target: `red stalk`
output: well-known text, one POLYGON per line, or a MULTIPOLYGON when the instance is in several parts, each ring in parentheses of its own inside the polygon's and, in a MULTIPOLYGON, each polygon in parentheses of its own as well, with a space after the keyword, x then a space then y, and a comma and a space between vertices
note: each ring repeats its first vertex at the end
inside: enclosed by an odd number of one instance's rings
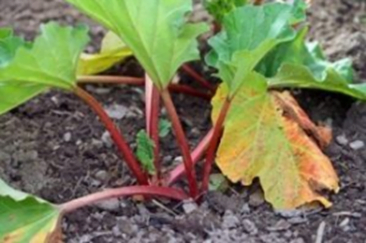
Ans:
MULTIPOLYGON (((81 84, 88 84, 86 83, 95 84, 126 84, 131 85, 142 86, 146 83, 145 82, 144 78, 125 77, 105 76, 82 76, 78 77, 78 83, 81 84)), ((169 86, 169 90, 173 92, 180 93, 184 93, 188 95, 195 96, 208 100, 211 100, 212 96, 212 94, 205 93, 192 88, 186 85, 174 84, 170 84, 169 86)))
POLYGON ((198 194, 198 190, 196 178, 195 170, 191 156, 189 146, 186 138, 180 121, 174 105, 169 92, 167 89, 161 90, 161 96, 164 102, 166 108, 171 120, 173 128, 174 129, 178 144, 181 150, 185 167, 191 197, 195 199, 198 194))
POLYGON ((161 176, 161 168, 159 154, 160 149, 159 142, 159 124, 160 102, 160 97, 158 89, 154 85, 152 81, 147 74, 145 80, 145 91, 146 113, 146 126, 147 132, 149 136, 154 142, 155 147, 154 148, 154 162, 157 180, 159 183, 161 176))
MULTIPOLYGON (((203 139, 202 139, 194 150, 191 154, 192 160, 194 165, 200 160, 207 148, 212 138, 213 134, 213 129, 211 129, 203 139)), ((183 163, 181 163, 174 169, 170 172, 167 178, 167 185, 171 185, 175 183, 185 172, 185 168, 183 163)))
POLYGON ((202 192, 206 192, 208 189, 210 172, 211 172, 213 162, 214 162, 217 146, 219 141, 224 122, 231 105, 231 101, 227 98, 224 103, 222 107, 218 118, 214 126, 213 135, 208 147, 206 156, 206 160, 204 166, 203 177, 202 188, 202 192))
POLYGON ((212 99, 212 94, 202 92, 190 87, 186 85, 171 84, 168 86, 169 90, 169 91, 173 92, 184 93, 193 96, 199 97, 209 101, 212 99))
POLYGON ((88 206, 107 199, 128 196, 136 195, 149 196, 159 196, 174 199, 181 201, 186 199, 189 197, 182 191, 177 189, 164 187, 152 186, 131 186, 129 187, 125 187, 113 189, 107 189, 107 190, 95 193, 70 201, 59 206, 61 213, 64 214, 72 212, 82 207, 88 206))
POLYGON ((184 71, 193 78, 204 87, 208 89, 213 92, 215 92, 215 88, 205 79, 199 74, 189 66, 186 64, 182 66, 182 70, 184 71))
POLYGON ((114 76, 110 76, 104 75, 106 76, 80 76, 77 78, 77 82, 80 83, 89 83, 108 84, 124 84, 139 85, 143 85, 145 81, 144 80, 143 78, 133 77, 126 77, 114 76))
POLYGON ((142 170, 139 164, 132 151, 126 142, 123 136, 112 121, 98 101, 91 95, 80 87, 76 87, 74 90, 74 93, 91 107, 98 116, 108 131, 111 135, 111 137, 117 146, 119 150, 124 157, 127 164, 135 176, 139 184, 144 185, 148 185, 148 180, 146 174, 142 170))

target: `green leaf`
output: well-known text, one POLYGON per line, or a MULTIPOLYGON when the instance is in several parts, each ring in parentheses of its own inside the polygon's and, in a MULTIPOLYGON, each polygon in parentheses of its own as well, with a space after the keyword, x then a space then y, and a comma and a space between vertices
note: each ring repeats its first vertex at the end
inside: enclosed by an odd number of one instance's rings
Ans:
POLYGON ((224 19, 223 24, 224 30, 219 34, 210 39, 209 42, 213 49, 208 55, 206 59, 209 65, 216 67, 219 71, 219 77, 223 80, 230 90, 229 95, 232 97, 238 90, 249 74, 257 65, 266 54, 279 44, 293 39, 297 35, 291 25, 291 21, 293 21, 293 6, 288 4, 276 3, 272 3, 259 6, 252 6, 248 5, 237 9, 228 14, 224 19))
POLYGON ((348 59, 343 59, 333 63, 327 61, 321 49, 317 43, 306 43, 307 28, 303 28, 294 40, 280 45, 272 52, 258 65, 257 70, 269 78, 268 80, 269 84, 272 88, 308 88, 336 92, 351 96, 359 99, 366 100, 366 84, 352 84, 354 74, 351 61, 348 59))
POLYGON ((137 135, 136 139, 137 147, 137 153, 136 151, 137 156, 143 167, 149 174, 153 175, 156 173, 154 163, 154 150, 155 144, 154 146, 154 141, 151 140, 149 136, 146 132, 145 130, 141 130, 137 135))
POLYGON ((170 132, 172 125, 172 124, 169 120, 165 119, 161 119, 159 122, 159 137, 163 138, 167 136, 170 132))
POLYGON ((99 53, 93 54, 89 54, 85 53, 81 54, 81 56, 78 65, 78 69, 77 71, 78 75, 90 75, 100 73, 107 70, 116 64, 124 60, 128 57, 132 55, 132 51, 125 45, 117 35, 110 31, 105 36, 102 41, 101 45, 101 49, 99 53))
POLYGON ((204 5, 206 9, 215 19, 217 21, 220 23, 222 22, 225 15, 233 10, 238 7, 243 6, 247 4, 248 0, 204 0, 204 5))
POLYGON ((60 232, 59 221, 60 213, 56 206, 34 196, 16 190, 10 187, 0 179, 0 242, 35 243, 47 242, 50 236, 60 232))
POLYGON ((211 174, 209 180, 209 190, 212 191, 219 191, 223 192, 227 190, 229 188, 229 184, 224 175, 220 173, 215 173, 217 174, 211 174))
MULTIPOLYGON (((16 83, 4 82, 5 83, 0 82, 0 115, 5 113, 15 107, 23 103, 37 95, 42 92, 46 89, 43 85, 33 84, 16 83)), ((13 35, 12 29, 1 28, 0 31, 0 74, 1 72, 1 68, 9 64, 13 59, 19 47, 28 48, 30 43, 27 43, 22 39, 13 35)))
POLYGON ((31 48, 19 47, 12 61, 0 69, 0 82, 22 83, 33 84, 62 88, 63 89, 72 90, 76 84, 76 72, 77 64, 80 54, 87 43, 89 39, 87 35, 88 29, 84 26, 79 26, 75 28, 67 27, 62 27, 55 23, 50 23, 41 27, 41 35, 35 41, 31 48))
POLYGON ((167 86, 179 67, 184 63, 199 58, 196 37, 208 29, 206 24, 186 24, 185 14, 192 10, 192 0, 118 0, 66 0, 90 16, 121 37, 121 38, 133 52, 135 56, 144 68, 158 88, 162 89, 167 86))

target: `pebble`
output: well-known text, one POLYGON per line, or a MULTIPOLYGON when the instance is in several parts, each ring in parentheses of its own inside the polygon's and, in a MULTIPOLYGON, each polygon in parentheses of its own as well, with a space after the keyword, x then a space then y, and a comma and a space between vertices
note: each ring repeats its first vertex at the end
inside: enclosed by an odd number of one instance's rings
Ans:
POLYGON ((344 135, 340 135, 336 137, 336 140, 339 145, 347 145, 349 142, 346 136, 343 134, 344 135))
POLYGON ((225 229, 229 229, 236 228, 240 223, 240 222, 237 216, 233 214, 234 213, 229 210, 227 210, 224 215, 223 217, 222 228, 225 229))
POLYGON ((114 199, 105 200, 98 203, 96 205, 98 208, 107 211, 114 212, 118 212, 120 207, 120 203, 118 199, 116 198, 112 198, 114 199))
POLYGON ((250 235, 254 235, 258 234, 258 229, 254 223, 250 220, 248 219, 244 219, 242 223, 243 225, 244 231, 250 234, 250 235))
POLYGON ((263 204, 264 202, 264 198, 263 194, 261 190, 258 190, 256 191, 252 194, 249 196, 249 205, 253 207, 257 207, 263 204))
POLYGON ((103 170, 100 170, 95 173, 95 178, 101 181, 105 181, 108 180, 109 176, 107 171, 103 170))
POLYGON ((113 119, 119 120, 126 116, 126 115, 128 112, 128 108, 127 108, 124 106, 116 104, 114 104, 110 106, 104 108, 109 117, 113 119))
POLYGON ((64 134, 63 139, 65 142, 70 142, 72 137, 72 134, 69 132, 68 132, 64 134))
POLYGON ((360 140, 357 140, 352 142, 348 145, 354 150, 358 150, 364 147, 365 146, 364 142, 360 140))
POLYGON ((182 207, 185 213, 188 214, 189 214, 195 211, 198 207, 196 203, 194 201, 190 200, 186 200, 185 202, 184 200, 182 207))
POLYGON ((111 148, 113 144, 113 142, 109 132, 107 131, 105 131, 102 135, 101 139, 104 144, 105 144, 107 148, 111 148))
POLYGON ((291 224, 285 220, 283 219, 282 219, 278 221, 274 226, 268 227, 267 228, 268 231, 279 231, 288 230, 291 226, 291 224))

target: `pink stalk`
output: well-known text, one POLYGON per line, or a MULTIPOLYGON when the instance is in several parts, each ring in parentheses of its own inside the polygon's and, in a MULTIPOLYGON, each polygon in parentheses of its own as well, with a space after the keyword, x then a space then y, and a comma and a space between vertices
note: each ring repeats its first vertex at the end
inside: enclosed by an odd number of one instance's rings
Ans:
POLYGON ((94 204, 98 202, 112 198, 117 198, 121 197, 137 195, 146 196, 156 196, 169 198, 181 201, 187 199, 188 197, 184 192, 178 189, 164 187, 152 186, 131 186, 129 187, 125 187, 113 189, 109 189, 99 192, 88 195, 65 203, 60 205, 59 206, 61 213, 64 214, 72 212, 80 208, 94 204))
POLYGON ((155 146, 154 149, 154 162, 157 180, 159 183, 161 176, 161 168, 159 154, 160 149, 159 140, 159 124, 160 102, 160 95, 158 90, 153 83, 149 76, 146 73, 145 84, 145 92, 146 114, 146 126, 147 132, 149 136, 153 141, 155 146))
POLYGON ((179 93, 184 93, 193 96, 199 97, 209 101, 211 100, 213 95, 209 93, 205 93, 197 90, 193 88, 186 85, 170 84, 168 87, 169 91, 179 93))
POLYGON ((205 79, 188 65, 186 64, 182 66, 182 70, 184 71, 193 78, 204 87, 208 89, 213 92, 215 92, 215 88, 205 79))
POLYGON ((214 125, 213 135, 207 150, 206 159, 204 166, 203 177, 202 188, 202 192, 206 192, 208 189, 210 173, 212 168, 212 165, 214 161, 216 153, 217 145, 218 145, 221 133, 225 120, 225 119, 230 108, 231 102, 227 97, 222 107, 218 118, 214 125))
MULTIPOLYGON (((199 160, 201 159, 209 144, 213 136, 213 129, 211 129, 207 134, 199 143, 192 153, 191 154, 192 160, 194 165, 196 165, 199 160)), ((167 182, 166 182, 168 186, 174 184, 177 180, 181 178, 181 176, 185 174, 185 167, 184 163, 181 163, 170 172, 167 178, 167 182)))
POLYGON ((117 147, 121 153, 123 155, 128 166, 131 170, 139 183, 139 184, 144 185, 148 185, 148 180, 146 175, 141 168, 134 154, 128 145, 123 136, 112 121, 98 101, 91 95, 80 87, 77 87, 74 89, 74 93, 91 107, 94 111, 99 117, 102 123, 103 123, 110 134, 117 147))
POLYGON ((191 156, 189 146, 185 134, 174 105, 169 92, 166 88, 160 93, 163 100, 166 108, 171 120, 173 128, 175 132, 176 138, 182 154, 186 172, 189 188, 191 197, 195 199, 198 195, 198 189, 195 170, 191 156))
POLYGON ((88 83, 107 84, 122 84, 139 85, 143 85, 145 81, 144 82, 144 78, 132 77, 109 76, 106 75, 104 76, 80 76, 77 78, 77 82, 80 83, 88 83))

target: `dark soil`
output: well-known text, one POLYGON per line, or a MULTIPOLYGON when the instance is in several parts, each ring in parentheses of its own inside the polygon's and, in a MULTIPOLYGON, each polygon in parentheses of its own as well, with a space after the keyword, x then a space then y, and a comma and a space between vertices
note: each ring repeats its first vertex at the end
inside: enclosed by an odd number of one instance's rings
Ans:
MULTIPOLYGON (((334 204, 331 209, 307 208, 288 212, 274 211, 264 200, 258 185, 247 188, 233 186, 227 193, 214 192, 209 194, 206 201, 199 207, 190 202, 176 204, 164 201, 156 201, 140 204, 128 199, 112 200, 76 212, 66 217, 63 223, 66 243, 103 242, 255 242, 273 243, 278 242, 306 243, 321 238, 323 242, 366 242, 366 146, 355 146, 366 142, 366 105, 340 95, 311 91, 295 93, 301 104, 315 121, 330 124, 334 132, 334 140, 327 150, 341 179, 341 192, 330 197, 334 204), (193 212, 186 212, 181 208, 191 208, 193 212), (168 205, 169 210, 160 204, 168 205)), ((105 188, 134 184, 133 180, 118 153, 105 135, 105 130, 93 113, 84 104, 71 94, 51 91, 0 117, 0 177, 19 189, 36 194, 54 203, 61 203, 105 188)), ((364 59, 366 43, 365 2, 354 0, 316 0, 310 13, 311 35, 321 42, 332 59, 348 56, 354 60, 360 83, 366 78, 364 59)), ((34 37, 41 22, 56 20, 66 23, 76 23, 87 19, 60 0, 0 0, 0 26, 13 26, 17 32, 29 39, 34 37)), ((143 109, 144 105, 143 92, 140 88, 121 86, 108 87, 86 86, 88 90, 98 98, 106 107, 117 104, 127 108, 125 117, 115 122, 123 131, 129 143, 133 145, 136 132, 144 127, 143 109)), ((195 145, 209 128, 209 104, 201 99, 175 95, 175 100, 191 145, 195 145)), ((162 141, 165 164, 171 164, 179 155, 171 134, 162 141)), ((104 30, 88 20, 95 40, 89 49, 94 50, 104 30)), ((132 60, 118 69, 120 73, 136 73, 136 64, 132 60)))

